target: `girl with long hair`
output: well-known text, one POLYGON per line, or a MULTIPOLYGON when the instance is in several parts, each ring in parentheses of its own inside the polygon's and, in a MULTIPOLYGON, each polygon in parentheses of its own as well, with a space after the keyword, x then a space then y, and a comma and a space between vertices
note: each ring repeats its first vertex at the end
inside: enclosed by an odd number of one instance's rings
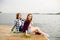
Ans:
POLYGON ((21 31, 26 32, 26 30, 28 34, 36 34, 45 36, 47 39, 48 34, 45 33, 41 31, 38 27, 34 27, 32 21, 33 16, 32 15, 30 12, 27 16, 27 17, 24 23, 23 30, 21 31))

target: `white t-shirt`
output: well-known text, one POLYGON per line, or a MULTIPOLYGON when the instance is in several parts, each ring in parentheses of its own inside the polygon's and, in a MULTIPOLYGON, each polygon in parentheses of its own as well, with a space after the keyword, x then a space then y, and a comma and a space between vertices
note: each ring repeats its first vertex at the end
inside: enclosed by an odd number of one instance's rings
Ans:
POLYGON ((18 22, 18 19, 16 19, 14 24, 16 24, 16 21, 19 25, 20 27, 22 25, 22 21, 20 19, 18 22))
POLYGON ((19 20, 19 26, 23 25, 22 24, 21 20, 19 20))

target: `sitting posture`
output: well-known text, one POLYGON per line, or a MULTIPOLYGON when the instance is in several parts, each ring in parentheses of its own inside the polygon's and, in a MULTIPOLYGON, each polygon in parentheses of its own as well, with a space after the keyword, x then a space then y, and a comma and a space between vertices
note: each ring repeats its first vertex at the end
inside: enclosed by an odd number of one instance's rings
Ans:
POLYGON ((22 32, 27 32, 26 35, 31 34, 36 34, 45 36, 47 39, 48 34, 45 33, 41 31, 38 27, 34 27, 32 21, 32 14, 30 12, 27 16, 26 21, 25 19, 23 27, 22 32))
POLYGON ((17 13, 16 16, 16 20, 14 21, 14 25, 12 29, 11 30, 11 31, 15 30, 13 29, 16 28, 16 31, 19 31, 17 32, 22 31, 23 26, 24 22, 24 20, 20 17, 22 16, 21 13, 17 13))

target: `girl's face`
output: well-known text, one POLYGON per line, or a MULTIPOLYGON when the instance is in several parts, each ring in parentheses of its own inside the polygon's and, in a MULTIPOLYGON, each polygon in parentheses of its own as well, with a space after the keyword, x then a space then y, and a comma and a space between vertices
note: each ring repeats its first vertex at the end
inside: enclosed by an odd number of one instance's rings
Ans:
POLYGON ((23 15, 19 14, 19 18, 23 17, 21 16, 23 15))
POLYGON ((28 20, 31 20, 32 19, 32 15, 29 15, 28 18, 28 20))

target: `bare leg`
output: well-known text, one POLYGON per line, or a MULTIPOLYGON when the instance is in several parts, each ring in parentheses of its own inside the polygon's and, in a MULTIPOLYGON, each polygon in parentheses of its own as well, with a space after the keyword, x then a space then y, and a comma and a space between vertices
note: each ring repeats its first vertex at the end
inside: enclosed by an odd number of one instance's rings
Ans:
POLYGON ((38 32, 42 34, 40 35, 42 35, 48 40, 50 39, 47 38, 49 35, 43 32, 37 27, 31 32, 33 33, 38 32))
POLYGON ((47 36, 49 34, 47 34, 43 32, 37 27, 36 26, 35 30, 38 31, 38 32, 43 34, 47 36))
POLYGON ((49 37, 49 35, 43 32, 38 28, 36 28, 40 34, 41 33, 47 40, 50 40, 46 37, 49 37))

